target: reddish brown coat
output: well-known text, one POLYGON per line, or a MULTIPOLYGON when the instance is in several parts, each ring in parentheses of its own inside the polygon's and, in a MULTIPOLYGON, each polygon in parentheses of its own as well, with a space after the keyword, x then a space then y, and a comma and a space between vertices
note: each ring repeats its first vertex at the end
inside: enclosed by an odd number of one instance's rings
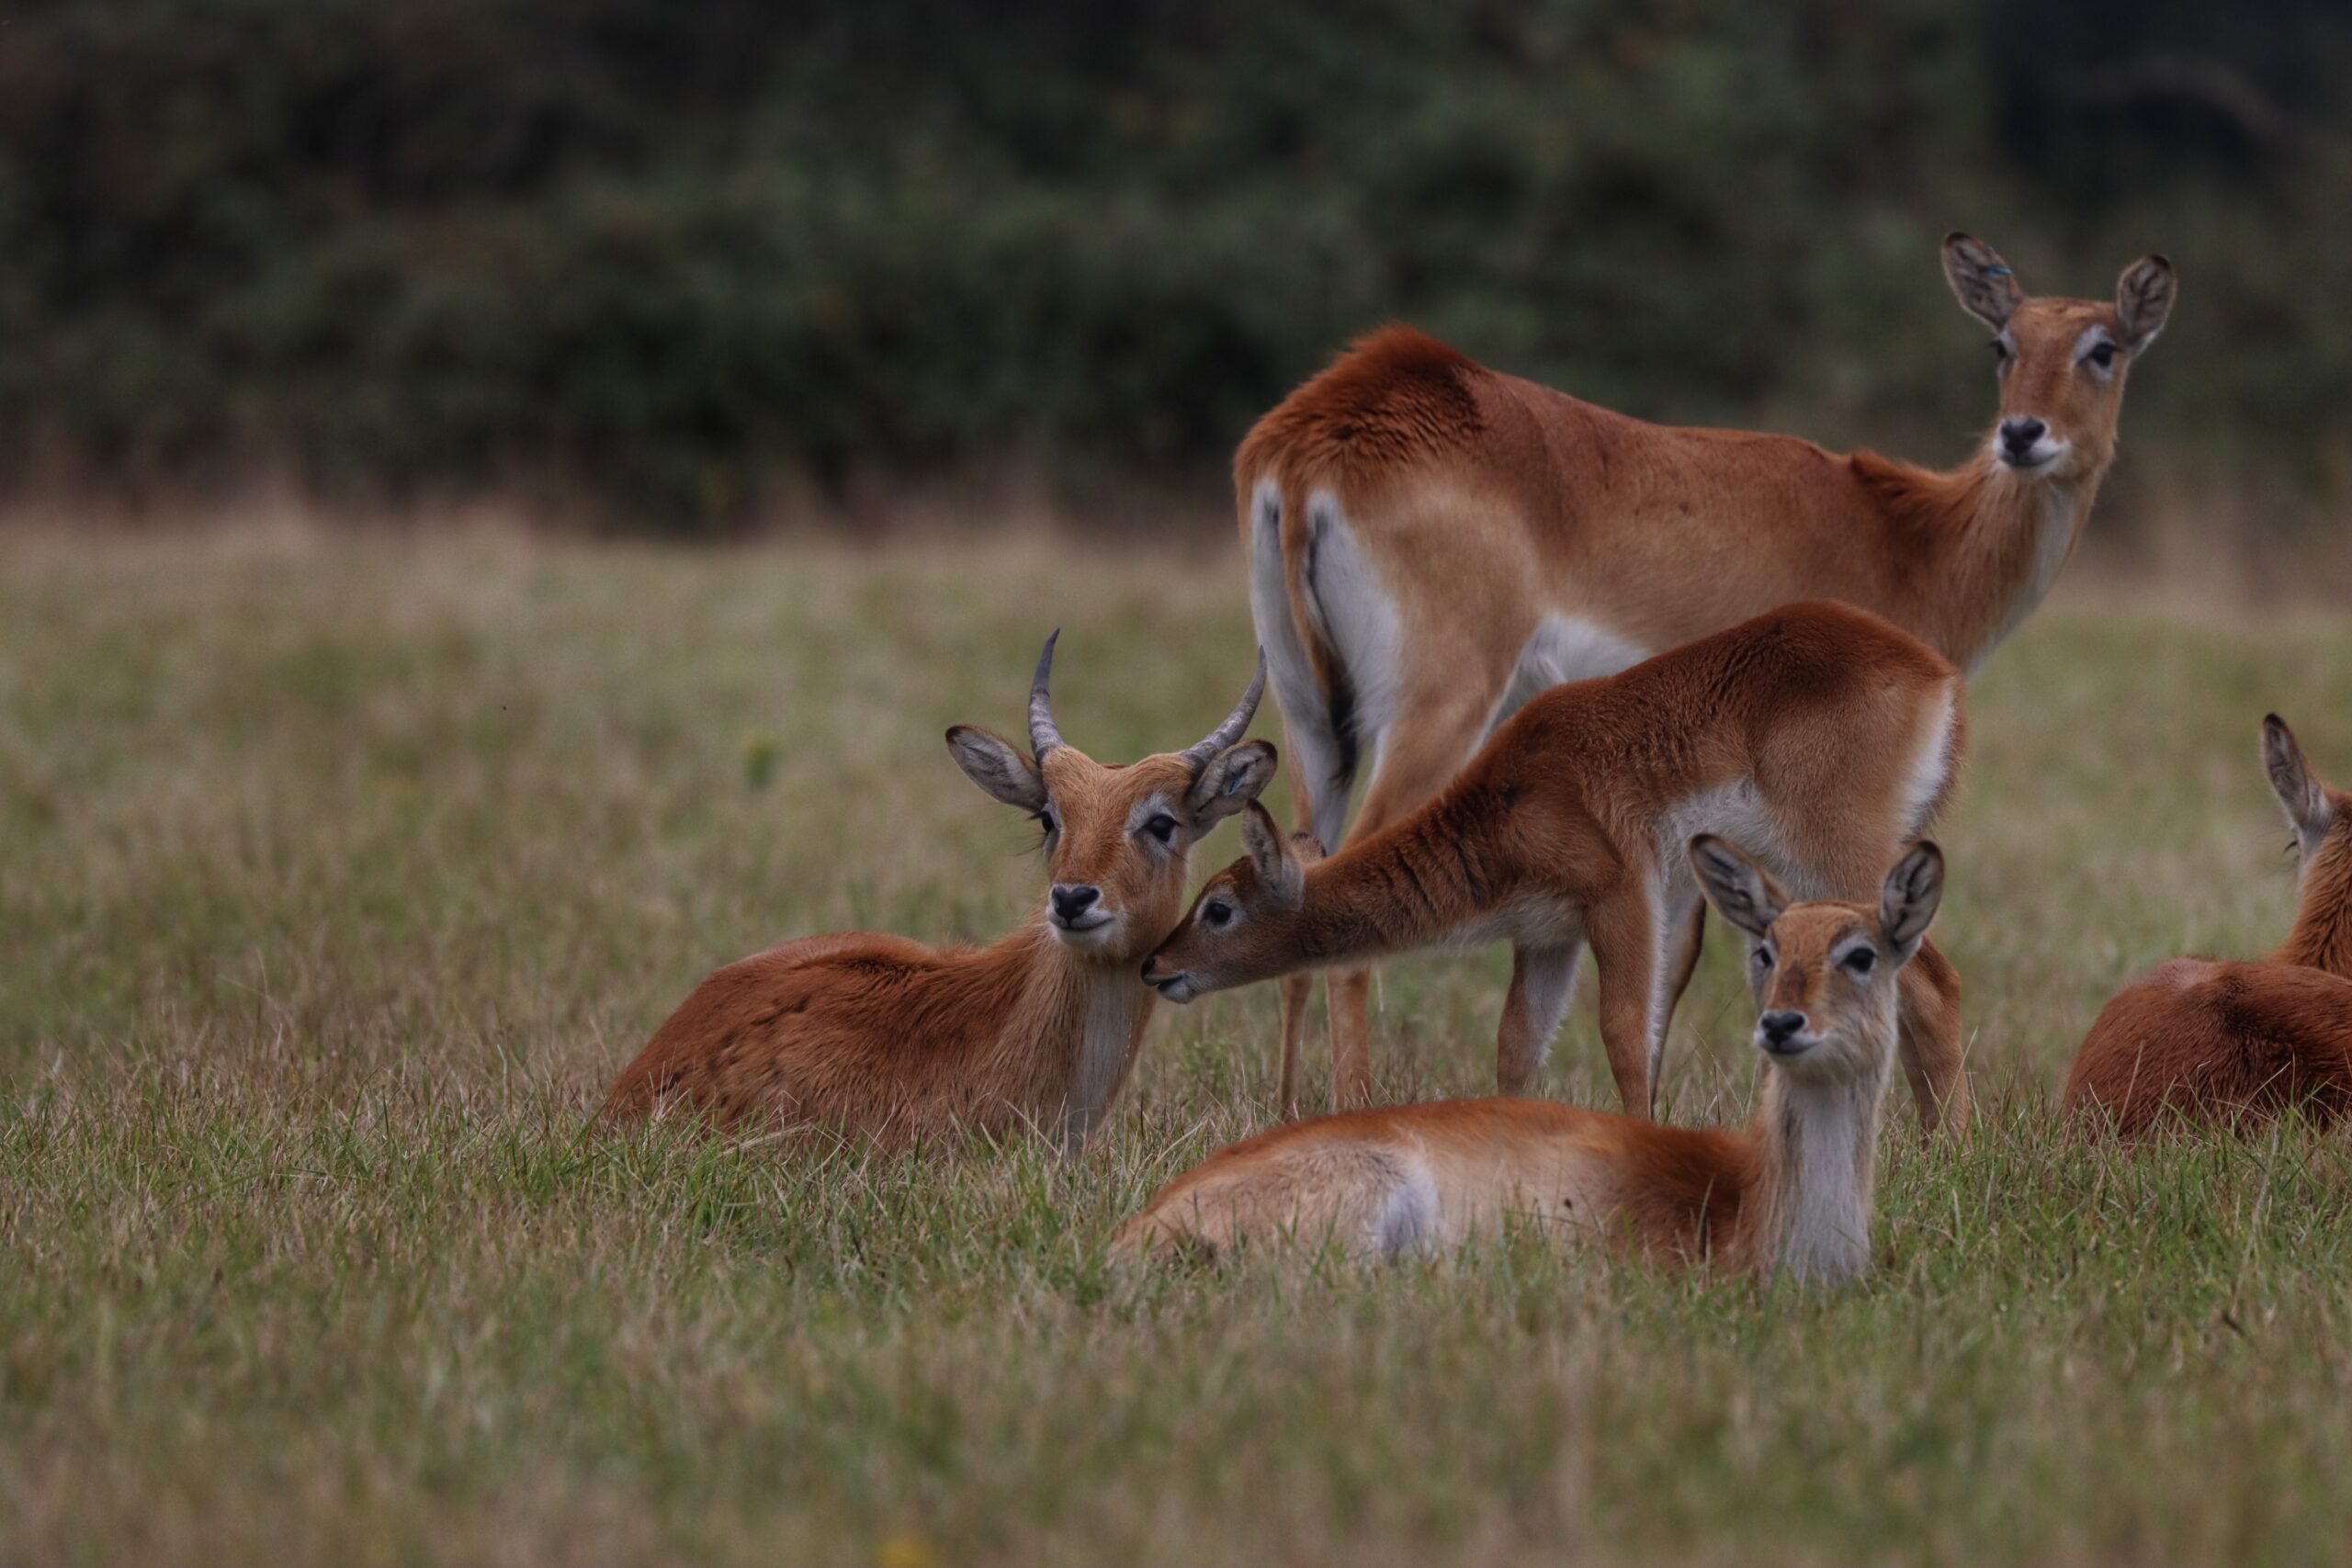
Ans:
MULTIPOLYGON (((1676 967, 1669 940, 1699 898, 1681 858, 1687 838, 1702 829, 1737 834, 1809 896, 1863 897, 1902 844, 1921 832, 1950 795, 1964 743, 1960 673, 1932 650, 1872 615, 1838 603, 1791 604, 1608 677, 1549 689, 1505 723, 1436 800, 1325 860, 1302 855, 1254 807, 1243 828, 1250 853, 1210 880, 1144 973, 1171 998, 1453 942, 1509 938, 1518 962, 1498 1038, 1498 1079, 1512 1093, 1526 1086, 1560 1019, 1578 951, 1589 942, 1599 969, 1600 1030, 1624 1110, 1646 1113, 1667 1019, 1688 970, 1676 967)), ((1954 972, 1932 948, 1906 969, 1904 1055, 1925 1123, 1967 1114, 1954 972)))
POLYGON ((2330 789, 2313 773, 2290 732, 2274 716, 2265 721, 2265 751, 2272 784, 2297 835, 2301 862, 2298 913, 2288 941, 2266 961, 2171 960, 2112 997, 2084 1040, 2064 1090, 2064 1112, 2077 1128, 2141 1135, 2165 1123, 2256 1123, 2295 1106, 2319 1123, 2332 1123, 2352 1109, 2352 794, 2330 789))
POLYGON ((606 1122, 639 1119, 674 1106, 726 1126, 758 1119, 899 1141, 956 1132, 1001 1133, 1031 1126, 1073 1145, 1088 1134, 1126 1080, 1155 999, 1136 977, 1139 961, 1171 926, 1182 906, 1191 847, 1219 820, 1253 802, 1273 774, 1272 747, 1241 739, 1262 690, 1263 670, 1226 720, 1195 746, 1123 766, 1100 764, 1061 740, 1046 690, 1054 644, 1049 638, 1032 686, 1029 755, 987 731, 959 725, 946 735, 952 756, 984 792, 1040 819, 1051 886, 1046 902, 1010 937, 989 947, 940 950, 881 932, 836 933, 791 942, 718 970, 691 994, 612 1086, 603 1114, 606 1122))
MULTIPOLYGON (((1790 602, 1829 597, 1875 611, 1972 671, 2040 601, 2075 547, 2111 458, 2129 367, 2162 330, 2176 294, 2170 265, 2148 256, 2126 270, 2111 300, 2028 298, 1990 247, 1957 234, 1944 247, 1947 279, 2000 350, 1997 426, 1968 463, 1943 472, 1776 434, 1653 425, 1484 367, 1409 327, 1389 327, 1365 339, 1264 416, 1240 445, 1235 465, 1239 530, 1250 564, 1252 606, 1283 706, 1296 820, 1330 848, 1382 830, 1435 795, 1513 702, 1548 682, 1605 674, 1790 602), (1351 829, 1348 797, 1363 758, 1378 759, 1351 829), (2025 449, 2004 446, 2001 425, 2041 432, 2025 449)), ((1369 1098, 1365 970, 1334 974, 1330 999, 1336 1085, 1341 1104, 1369 1098)), ((1283 1104, 1290 1106, 1309 976, 1283 983, 1283 1104)), ((1680 936, 1680 969, 1696 954, 1697 927, 1680 936)))

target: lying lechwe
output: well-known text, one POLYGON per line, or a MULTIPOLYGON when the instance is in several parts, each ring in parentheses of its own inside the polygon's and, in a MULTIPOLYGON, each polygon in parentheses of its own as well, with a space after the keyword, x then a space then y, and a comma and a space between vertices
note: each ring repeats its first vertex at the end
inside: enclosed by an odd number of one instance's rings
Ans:
POLYGON ((1263 690, 1264 660, 1238 705, 1203 741, 1126 765, 1099 763, 1064 742, 1053 717, 1047 686, 1055 642, 1049 637, 1035 670, 1028 713, 1033 758, 985 729, 958 725, 945 736, 954 761, 985 793, 1039 819, 1050 886, 1039 909, 1009 937, 989 947, 941 951, 893 935, 859 931, 803 938, 730 964, 709 976, 669 1019, 610 1090, 605 1120, 639 1118, 674 1106, 727 1125, 758 1118, 900 1141, 955 1131, 995 1133, 1030 1124, 1074 1146, 1103 1115, 1133 1064, 1155 1000, 1136 967, 1182 911, 1191 847, 1218 821, 1253 801, 1275 771, 1273 748, 1242 739, 1263 690))
POLYGON ((2299 908, 2290 937, 2267 961, 2171 960, 2110 998, 2082 1043, 2064 1092, 2064 1113, 2076 1129, 2141 1135, 2163 1122, 2261 1122, 2294 1106, 2317 1122, 2334 1122, 2352 1109, 2352 793, 2331 789, 2315 774, 2288 727, 2275 714, 2264 719, 2263 753, 2269 780, 2293 831, 2300 864, 2299 908))

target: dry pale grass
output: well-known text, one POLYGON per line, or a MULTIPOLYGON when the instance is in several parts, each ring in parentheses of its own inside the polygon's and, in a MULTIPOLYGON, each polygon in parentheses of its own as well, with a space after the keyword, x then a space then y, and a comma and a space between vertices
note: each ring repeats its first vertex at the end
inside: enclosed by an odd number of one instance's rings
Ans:
MULTIPOLYGON (((2183 1142, 2130 1159, 2052 1141, 2050 1095, 2091 1011, 2121 978, 2176 951, 2266 948, 2287 919, 2291 874, 2254 753, 2261 712, 2287 713, 2324 766, 2352 776, 2352 631, 2331 618, 2184 619, 2053 608, 2004 651, 1973 694, 1975 753, 1964 802, 1943 831, 1956 881, 1939 931, 1962 967, 1986 1124, 1965 1151, 1890 1141, 1877 1278, 1829 1302, 1611 1267, 1516 1236, 1459 1263, 1114 1279, 1101 1263, 1106 1233, 1159 1179, 1269 1117, 1273 998, 1251 992, 1162 1017, 1137 1083, 1095 1148, 1068 1163, 1030 1144, 893 1159, 846 1148, 578 1135, 600 1087, 704 970, 785 935, 851 924, 946 940, 994 934, 1039 893, 1024 825, 956 774, 938 739, 950 721, 1013 727, 1038 637, 1064 626, 1057 705, 1074 741, 1108 759, 1193 739, 1248 672, 1247 613, 1228 563, 1021 546, 860 553, 783 546, 700 555, 465 536, 336 538, 288 531, 160 538, 0 540, 0 1560, 27 1561, 1169 1562, 2321 1561, 2352 1540, 2351 1174, 2340 1139, 2183 1142)), ((1484 1090, 1503 966, 1486 953, 1393 965, 1380 991, 1377 1059, 1396 1098, 1484 1090)), ((1738 1116, 1748 1090, 1744 1001, 1718 950, 1679 1021, 1668 1087, 1678 1120, 1738 1116)), ((1608 1102, 1590 1018, 1579 1012, 1557 1049, 1547 1092, 1608 1102)))

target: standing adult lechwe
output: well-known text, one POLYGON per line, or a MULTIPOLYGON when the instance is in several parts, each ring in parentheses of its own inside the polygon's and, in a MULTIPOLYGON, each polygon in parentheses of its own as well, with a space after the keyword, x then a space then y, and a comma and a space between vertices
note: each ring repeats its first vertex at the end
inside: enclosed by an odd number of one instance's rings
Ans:
MULTIPOLYGON (((1259 421, 1238 450, 1235 471, 1253 614, 1283 716, 1298 819, 1328 848, 1338 849, 1361 759, 1370 753, 1369 781, 1349 841, 1380 830, 1436 794, 1501 720, 1544 686, 1603 675, 1790 601, 1826 596, 1877 612, 1972 673, 2042 599, 2074 549, 2112 457, 2128 368, 2162 330, 2177 295, 2174 271, 2163 256, 2146 255, 2124 270, 2112 301, 2029 297, 1989 245, 1957 232, 1944 242, 1944 271, 1962 305, 1992 333, 1999 405, 1993 430, 1968 463, 1942 472, 1774 434, 1651 425, 1485 367, 1414 330, 1391 326, 1360 344, 1259 421)), ((1334 972, 1329 988, 1336 1099, 1343 1107, 1370 1100, 1366 969, 1334 972)), ((1282 1109, 1295 1111, 1295 1064, 1312 976, 1283 981, 1282 1109)), ((1694 910, 1675 956, 1678 998, 1698 954, 1702 912, 1694 910)), ((1932 949, 1917 967, 1956 995, 1957 976, 1932 949)))

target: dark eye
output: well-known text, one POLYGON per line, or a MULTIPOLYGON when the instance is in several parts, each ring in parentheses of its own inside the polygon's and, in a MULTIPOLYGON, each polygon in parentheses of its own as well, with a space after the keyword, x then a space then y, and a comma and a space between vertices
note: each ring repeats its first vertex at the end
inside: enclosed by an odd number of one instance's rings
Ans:
POLYGON ((1991 341, 1988 346, 1996 360, 1997 366, 2005 367, 2010 356, 2009 350, 2007 344, 2003 340, 1997 338, 1991 341))
POLYGON ((1046 808, 1035 814, 1035 819, 1039 825, 1044 835, 1048 838, 1052 837, 1057 829, 1057 821, 1051 808, 1046 808))
POLYGON ((1143 826, 1143 831, 1163 844, 1171 840, 1178 824, 1170 815, 1160 813, 1153 816, 1143 826))
POLYGON ((1201 913, 1203 921, 1213 929, 1220 929, 1230 923, 1233 914, 1232 907, 1222 899, 1213 899, 1204 904, 1201 913))
POLYGON ((2114 361, 2116 354, 2115 344, 2106 342, 2101 342, 2094 346, 2086 356, 2090 363, 2103 369, 2110 367, 2114 361))
POLYGON ((1769 950, 1759 947, 1752 952, 1752 963, 1757 969, 1760 971, 1770 969, 1773 960, 1769 950))
POLYGON ((1872 949, 1864 946, 1849 953, 1842 962, 1845 967, 1857 976, 1868 976, 1874 966, 1876 955, 1872 949))

